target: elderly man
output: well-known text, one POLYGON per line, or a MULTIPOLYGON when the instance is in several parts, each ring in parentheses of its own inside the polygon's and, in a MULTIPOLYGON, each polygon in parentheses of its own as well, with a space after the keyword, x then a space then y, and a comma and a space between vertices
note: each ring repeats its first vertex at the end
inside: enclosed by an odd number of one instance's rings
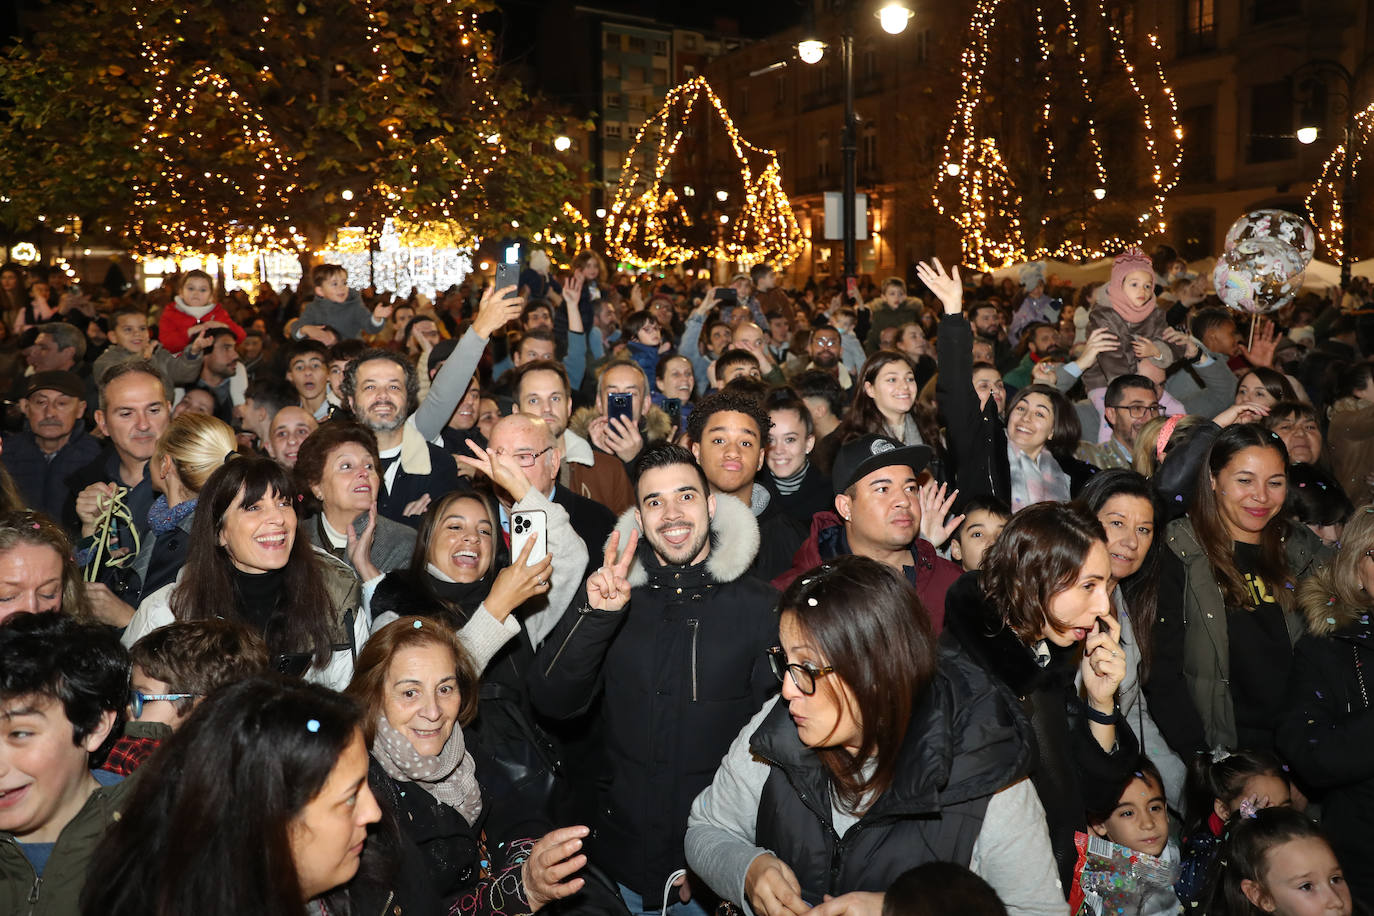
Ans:
POLYGON ((100 442, 86 433, 82 418, 87 408, 84 382, 72 372, 60 371, 37 372, 29 377, 24 397, 20 402, 20 409, 26 421, 24 430, 14 433, 6 433, 3 438, 3 462, 18 486, 28 506, 60 519, 67 496, 67 478, 94 460, 101 450, 100 442))

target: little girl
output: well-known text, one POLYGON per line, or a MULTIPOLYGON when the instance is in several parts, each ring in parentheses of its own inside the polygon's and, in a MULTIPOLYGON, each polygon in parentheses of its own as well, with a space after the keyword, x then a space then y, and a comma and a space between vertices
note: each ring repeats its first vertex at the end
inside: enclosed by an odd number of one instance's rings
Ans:
POLYGON ((178 293, 173 302, 164 309, 158 323, 158 342, 173 355, 179 355, 189 342, 191 333, 200 325, 205 324, 211 327, 225 326, 233 331, 237 342, 242 342, 247 334, 214 299, 214 279, 202 270, 190 270, 183 275, 178 286, 178 293))
POLYGON ((1214 760, 1204 756, 1196 758, 1190 766, 1188 787, 1191 827, 1185 832, 1182 848, 1182 870, 1175 887, 1180 900, 1186 905, 1198 902, 1204 891, 1211 866, 1220 848, 1226 827, 1241 811, 1290 806, 1292 796, 1291 785, 1281 763, 1265 752, 1243 750, 1214 760))
POLYGON ((1231 827, 1219 867, 1209 891, 1210 902, 1204 911, 1211 916, 1305 916, 1319 912, 1328 916, 1351 916, 1353 909, 1351 894, 1333 850, 1317 826, 1304 815, 1289 808, 1275 807, 1257 811, 1253 816, 1243 817, 1231 827))
POLYGON ((1167 324, 1164 312, 1157 307, 1154 291, 1154 274, 1151 259, 1140 248, 1131 248, 1116 257, 1113 263, 1111 278, 1105 289, 1109 305, 1096 305, 1090 310, 1085 337, 1098 328, 1106 328, 1117 337, 1117 349, 1099 354, 1096 362, 1082 373, 1085 390, 1105 387, 1116 376, 1138 373, 1139 360, 1148 358, 1165 368, 1183 354, 1164 339, 1167 324))
MULTIPOLYGON (((1138 873, 1135 888, 1128 892, 1118 891, 1106 912, 1117 912, 1128 903, 1130 912, 1144 916, 1171 916, 1179 911, 1179 902, 1171 885, 1179 869, 1179 849, 1170 841, 1168 808, 1162 779, 1156 766, 1143 754, 1137 762, 1136 771, 1119 796, 1116 806, 1109 812, 1088 815, 1089 828, 1097 836, 1128 850, 1150 857, 1136 867, 1141 872, 1150 872, 1155 880, 1147 880, 1138 873), (1128 893, 1129 899, 1121 898, 1120 893, 1128 893)), ((1089 873, 1103 870, 1090 862, 1079 869, 1081 887, 1090 891, 1100 886, 1089 873)), ((1093 850, 1087 849, 1084 858, 1102 860, 1106 854, 1092 855, 1093 850)), ((1113 862, 1123 859, 1120 849, 1113 862)), ((1089 906, 1086 912, 1098 912, 1089 906)))

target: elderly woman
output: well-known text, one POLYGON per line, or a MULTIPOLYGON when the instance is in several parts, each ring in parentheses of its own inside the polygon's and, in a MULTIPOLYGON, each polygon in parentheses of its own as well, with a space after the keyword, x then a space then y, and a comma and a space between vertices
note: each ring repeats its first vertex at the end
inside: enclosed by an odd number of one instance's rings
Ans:
POLYGON ((420 848, 430 880, 451 913, 531 913, 582 890, 586 879, 572 876, 587 863, 580 849, 588 828, 576 826, 545 832, 521 809, 498 810, 484 788, 485 781, 504 775, 490 764, 480 745, 465 741, 463 727, 472 721, 478 706, 478 672, 452 629, 433 619, 409 616, 395 620, 374 633, 359 658, 356 673, 346 692, 365 709, 362 725, 371 758, 367 781, 382 805, 395 812, 402 831, 420 848))
POLYGON ((73 560, 71 544, 63 530, 45 515, 21 509, 0 512, 0 621, 17 613, 63 612, 82 619, 91 615, 79 571, 73 560))
POLYGON ((334 421, 325 424, 305 439, 299 450, 294 471, 306 512, 315 516, 306 524, 311 543, 348 563, 365 584, 410 563, 416 533, 413 528, 378 515, 376 506, 380 488, 380 462, 375 434, 355 422, 334 421), (375 526, 370 550, 353 564, 351 547, 370 525, 375 526))
POLYGON ((340 689, 350 681, 358 648, 368 637, 368 617, 357 578, 347 565, 313 546, 299 531, 296 491, 286 470, 266 458, 235 458, 213 473, 203 489, 192 526, 187 562, 175 581, 145 597, 122 636, 127 647, 149 632, 174 621, 222 618, 247 624, 265 639, 275 669, 340 689))

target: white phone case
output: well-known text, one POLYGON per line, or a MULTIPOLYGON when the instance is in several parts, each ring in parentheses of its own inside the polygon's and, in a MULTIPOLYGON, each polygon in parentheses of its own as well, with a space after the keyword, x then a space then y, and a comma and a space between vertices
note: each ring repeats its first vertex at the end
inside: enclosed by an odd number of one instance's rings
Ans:
POLYGON ((514 512, 511 517, 511 558, 512 564, 518 559, 527 541, 534 540, 534 546, 527 561, 527 565, 532 565, 543 560, 548 551, 547 538, 547 517, 545 512, 540 510, 514 512))

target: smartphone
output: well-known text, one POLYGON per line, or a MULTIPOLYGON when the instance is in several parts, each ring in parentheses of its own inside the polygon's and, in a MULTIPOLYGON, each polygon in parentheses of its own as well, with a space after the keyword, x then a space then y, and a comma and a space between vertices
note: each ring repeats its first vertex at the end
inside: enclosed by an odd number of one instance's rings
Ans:
POLYGON ((607 421, 613 420, 618 417, 623 417, 627 423, 633 423, 633 394, 628 392, 617 392, 607 394, 607 421))
POLYGON ((736 289, 732 287, 717 287, 714 292, 714 298, 718 301, 727 302, 734 304, 738 304, 738 295, 736 289))
POLYGON ((852 299, 857 296, 858 289, 857 282, 857 277, 846 277, 846 296, 852 299))
POLYGON ((511 551, 512 563, 518 558, 528 542, 533 540, 534 544, 526 565, 532 565, 543 560, 548 553, 547 540, 547 517, 545 512, 541 510, 514 512, 511 518, 511 551))
POLYGON ((520 270, 519 264, 510 264, 502 263, 497 265, 494 284, 494 288, 498 290, 511 286, 518 287, 520 270))
POLYGON ((675 429, 681 425, 681 400, 677 398, 669 398, 664 400, 663 405, 663 409, 670 419, 675 429))

